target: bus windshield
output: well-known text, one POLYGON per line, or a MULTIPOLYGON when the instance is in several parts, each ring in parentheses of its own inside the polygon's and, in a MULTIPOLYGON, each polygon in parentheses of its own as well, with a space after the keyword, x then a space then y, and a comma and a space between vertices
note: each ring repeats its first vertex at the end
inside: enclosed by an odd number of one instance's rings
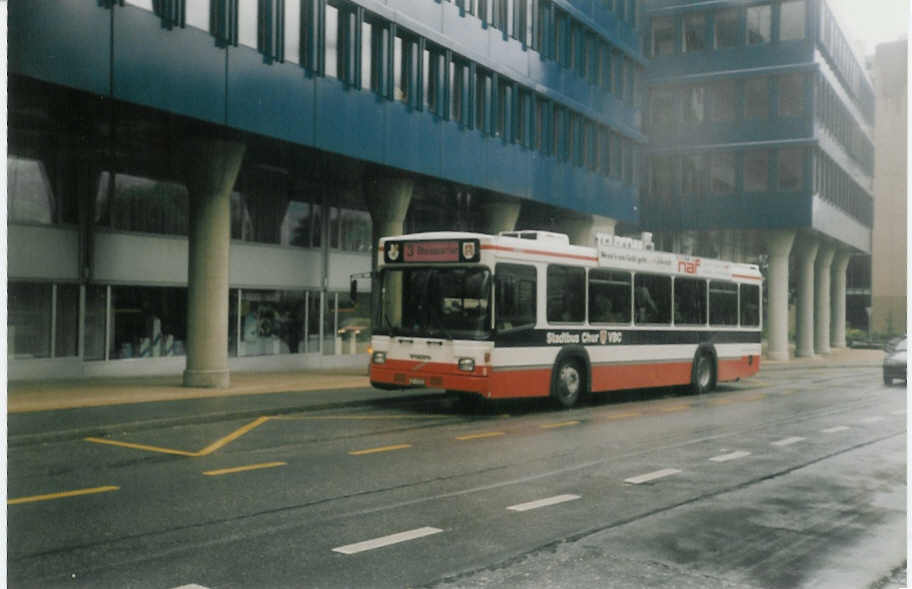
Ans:
POLYGON ((380 298, 374 323, 374 333, 380 334, 481 340, 490 337, 490 308, 491 274, 488 268, 478 266, 474 267, 425 267, 389 268, 382 270, 380 278, 380 298))

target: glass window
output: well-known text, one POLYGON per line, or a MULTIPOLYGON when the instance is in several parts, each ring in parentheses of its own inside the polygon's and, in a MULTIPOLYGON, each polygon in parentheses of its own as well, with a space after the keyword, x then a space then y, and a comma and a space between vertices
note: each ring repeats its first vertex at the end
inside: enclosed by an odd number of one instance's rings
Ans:
POLYGON ((192 1, 185 3, 186 19, 186 24, 203 30, 208 31, 210 27, 210 2, 192 1))
POLYGON ((547 318, 549 322, 583 322, 585 317, 585 269, 580 267, 549 265, 547 271, 547 318))
POLYGON ((622 174, 622 149, 624 138, 617 134, 612 134, 611 165, 611 173, 616 178, 620 178, 622 174))
POLYGON ((704 325, 706 321, 706 307, 707 303, 706 290, 707 285, 705 280, 686 278, 675 278, 674 287, 674 323, 681 325, 704 325))
POLYGON ((745 98, 745 118, 761 120, 767 119, 769 115, 769 78, 765 77, 757 78, 747 79, 744 86, 745 98))
POLYGON ((339 58, 339 10, 334 6, 327 4, 325 8, 325 51, 324 76, 339 78, 339 67, 342 62, 339 58))
POLYGON ((495 268, 496 318, 495 328, 499 331, 533 327, 536 322, 536 306, 537 290, 536 267, 512 264, 497 264, 495 268))
POLYGON ((497 104, 496 102, 497 110, 495 136, 505 137, 507 121, 506 114, 507 106, 510 94, 510 87, 508 81, 498 78, 497 104))
POLYGON ((8 282, 7 287, 7 326, 8 358, 24 359, 29 358, 45 358, 51 355, 50 343, 51 337, 51 315, 52 285, 48 283, 30 283, 8 282))
POLYGON ((406 101, 408 91, 407 82, 407 78, 404 74, 407 70, 407 45, 402 36, 397 34, 394 40, 393 71, 394 99, 400 101, 406 101))
POLYGON ((589 323, 629 323, 631 319, 631 276, 629 272, 598 270, 593 269, 589 273, 588 291, 589 295, 589 323))
POLYGON ((756 285, 740 284, 740 317, 741 325, 747 327, 758 327, 760 324, 760 287, 756 285))
POLYGON ((718 82, 710 86, 712 105, 711 103, 712 120, 718 122, 729 122, 735 120, 736 112, 736 102, 737 94, 735 82, 731 79, 726 81, 718 82))
POLYGON ((301 9, 300 0, 285 0, 284 5, 284 60, 296 64, 300 62, 301 50, 300 37, 301 39, 301 9))
POLYGON ((7 159, 7 206, 8 222, 12 223, 16 222, 46 224, 54 223, 54 198, 49 177, 42 161, 35 159, 23 158, 10 155, 7 159))
POLYGON ((804 150, 800 148, 789 148, 787 149, 780 149, 778 155, 779 179, 779 191, 798 191, 803 188, 804 180, 804 150))
MULTIPOLYGON (((374 37, 374 24, 366 21, 362 23, 361 56, 361 88, 377 91, 378 87, 374 74, 374 67, 375 65, 373 51, 376 44, 374 37)), ((427 96, 427 72, 425 69, 425 76, 424 80, 425 88, 425 96, 427 96)))
POLYGON ((682 52, 686 52, 702 51, 705 46, 706 24, 706 15, 703 13, 688 13, 683 15, 682 24, 683 28, 682 41, 682 52))
POLYGON ((133 5, 146 10, 150 11, 154 11, 153 4, 153 0, 126 0, 126 4, 133 5))
POLYGON ((702 155, 686 155, 682 157, 682 169, 681 190, 682 194, 689 195, 702 195, 705 190, 706 164, 706 158, 702 155))
POLYGON ((683 119, 685 123, 694 124, 699 124, 703 122, 704 118, 704 107, 705 89, 700 86, 686 88, 684 98, 684 106, 683 119))
POLYGON ((115 286, 110 289, 112 297, 110 359, 121 359, 185 355, 187 290, 183 288, 171 288, 124 286, 115 286))
POLYGON ((709 311, 710 325, 738 325, 738 284, 717 281, 710 281, 709 311))
POLYGON ((319 223, 319 217, 313 215, 315 206, 308 202, 293 200, 288 202, 281 228, 281 236, 280 241, 282 245, 289 245, 301 247, 313 247, 313 224, 315 220, 319 223))
MULTIPOLYGON (((187 235, 188 231, 189 205, 187 188, 182 184, 117 173, 115 175, 113 200, 101 195, 99 200, 108 206, 108 211, 98 211, 102 219, 108 219, 110 228, 131 231, 183 235, 187 235)), ((106 194, 109 185, 104 174, 99 188, 106 194)))
POLYGON ((804 111, 803 104, 804 87, 803 82, 804 78, 801 73, 794 73, 778 77, 779 93, 779 117, 793 117, 802 116, 804 111))
POLYGON ((669 324, 671 317, 671 278, 667 276, 637 274, 635 278, 635 289, 634 298, 636 311, 635 320, 637 324, 669 324))
POLYGON ((769 186, 768 178, 769 172, 769 156, 767 150, 748 150, 744 152, 744 192, 763 192, 768 190, 769 186))
MULTIPOLYGON (((312 328, 316 328, 315 333, 319 334, 319 295, 309 297, 317 302, 308 317, 305 291, 269 291, 243 290, 241 294, 240 313, 240 325, 241 335, 238 347, 238 356, 251 356, 301 353, 305 351, 305 318, 309 319, 312 328)), ((323 334, 328 338, 333 337, 332 332, 335 322, 335 298, 331 295, 327 297, 328 306, 323 318, 328 321, 323 334)))
POLYGON ((771 39, 771 6, 767 4, 762 5, 748 6, 746 9, 746 24, 747 30, 746 41, 748 45, 754 45, 758 44, 769 43, 771 39))
POLYGON ((238 0, 237 11, 237 26, 238 44, 255 48, 257 47, 258 25, 258 0, 238 0))
POLYGON ((674 24, 673 17, 669 16, 663 16, 659 17, 653 17, 652 22, 652 46, 653 56, 672 55, 674 52, 674 24))
POLYGON ((366 211, 343 208, 340 211, 340 238, 341 236, 340 248, 347 251, 367 252, 371 251, 372 225, 370 214, 366 211))
POLYGON ((78 355, 79 315, 79 284, 61 284, 57 286, 56 302, 55 357, 71 357, 78 355))
POLYGON ((735 152, 716 152, 711 155, 710 178, 711 191, 715 194, 726 194, 733 193, 735 189, 735 152))
POLYGON ((107 326, 107 286, 89 284, 85 289, 85 326, 83 360, 105 360, 105 341, 107 326))
POLYGON ((654 156, 652 162, 652 194, 659 202, 670 202, 674 194, 674 159, 667 156, 654 156))
POLYGON ((726 8, 716 11, 714 18, 714 49, 720 49, 727 48, 736 46, 738 42, 738 12, 736 8, 726 8))
POLYGON ((797 40, 805 38, 805 29, 806 9, 804 0, 786 0, 782 2, 780 9, 779 30, 779 37, 781 41, 797 40))
POLYGON ((667 89, 657 88, 652 91, 651 110, 651 118, 654 131, 661 129, 668 131, 672 129, 677 122, 675 93, 667 89))

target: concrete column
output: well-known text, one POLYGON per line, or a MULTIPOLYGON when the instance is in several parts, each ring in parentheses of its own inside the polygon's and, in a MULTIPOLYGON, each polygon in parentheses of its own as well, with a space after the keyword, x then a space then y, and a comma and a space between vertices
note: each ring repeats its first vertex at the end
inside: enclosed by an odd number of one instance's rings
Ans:
POLYGON ((568 235, 571 244, 592 247, 596 233, 607 233, 614 234, 614 232, 617 221, 614 219, 597 215, 587 215, 569 216, 569 215, 561 219, 560 226, 560 230, 568 235))
MULTIPOLYGON (((404 177, 375 177, 366 182, 365 195, 372 221, 372 246, 374 254, 372 258, 372 271, 376 272, 379 260, 379 238, 403 234, 404 222, 413 192, 414 180, 404 177)), ((397 273, 387 284, 389 300, 396 301, 395 306, 387 310, 389 320, 395 325, 401 321, 401 307, 402 275, 397 273)), ((380 288, 375 281, 373 289, 380 288)))
POLYGON ((792 230, 773 230, 766 234, 768 265, 767 290, 768 294, 767 317, 767 333, 768 341, 767 356, 770 360, 779 361, 789 361, 788 318, 788 302, 789 258, 796 232, 792 230))
POLYGON ((820 242, 812 238, 804 237, 799 239, 796 252, 798 265, 798 285, 796 355, 800 357, 814 357, 814 267, 820 242))
POLYGON ((831 306, 831 347, 836 348, 846 348, 846 270, 851 257, 851 252, 843 250, 836 253, 834 259, 831 270, 832 275, 831 306))
POLYGON ((228 287, 230 231, 230 195, 242 162, 245 146, 238 142, 204 139, 189 139, 184 142, 181 158, 184 178, 188 189, 190 214, 187 325, 186 368, 183 374, 183 385, 190 387, 227 387, 231 383, 227 363, 228 335, 228 287))
POLYGON ((830 331, 831 295, 830 291, 832 279, 831 274, 831 268, 835 250, 835 245, 824 243, 820 247, 815 264, 815 331, 814 346, 816 354, 827 354, 831 353, 830 342, 830 331))
POLYGON ((521 204, 520 200, 513 198, 498 195, 488 194, 482 202, 480 206, 482 215, 481 224, 481 232, 488 234, 496 234, 502 231, 510 231, 514 230, 520 212, 521 204))

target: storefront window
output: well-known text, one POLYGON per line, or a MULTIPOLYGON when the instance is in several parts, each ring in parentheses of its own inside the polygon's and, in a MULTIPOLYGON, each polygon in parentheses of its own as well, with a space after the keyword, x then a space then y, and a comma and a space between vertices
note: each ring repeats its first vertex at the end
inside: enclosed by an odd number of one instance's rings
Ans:
POLYGON ((54 223, 54 197, 50 181, 44 164, 40 160, 10 156, 7 159, 7 222, 12 223, 18 222, 27 223, 50 224, 54 223))
POLYGON ((112 299, 110 359, 120 359, 177 356, 185 355, 187 301, 187 289, 181 288, 114 286, 111 290, 112 299))
POLYGON ((305 291, 265 291, 243 290, 241 294, 240 311, 240 326, 241 332, 238 347, 238 356, 252 356, 297 353, 304 351, 305 318, 306 302, 305 291))
POLYGON ((8 323, 7 332, 8 358, 22 359, 29 358, 45 358, 50 356, 52 284, 38 283, 20 283, 12 282, 7 285, 8 297, 8 323))
POLYGON ((57 284, 55 331, 55 357, 71 357, 78 355, 79 317, 79 285, 75 284, 57 284))
POLYGON ((105 360, 105 354, 107 299, 107 287, 99 285, 87 285, 86 290, 85 301, 85 330, 83 359, 88 360, 105 360))

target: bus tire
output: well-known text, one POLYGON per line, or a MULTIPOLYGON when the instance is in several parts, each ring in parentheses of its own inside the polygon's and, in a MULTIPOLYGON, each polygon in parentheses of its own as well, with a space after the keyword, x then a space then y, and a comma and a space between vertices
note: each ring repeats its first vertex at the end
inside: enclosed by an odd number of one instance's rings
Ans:
POLYGON ((564 408, 572 408, 578 401, 583 394, 585 385, 585 377, 581 367, 581 362, 574 358, 565 358, 558 361, 553 374, 551 392, 553 398, 564 408))
POLYGON ((701 350, 697 354, 693 361, 691 383, 691 390, 693 394, 700 395, 705 394, 713 389, 715 385, 715 364, 713 355, 709 351, 701 350))

